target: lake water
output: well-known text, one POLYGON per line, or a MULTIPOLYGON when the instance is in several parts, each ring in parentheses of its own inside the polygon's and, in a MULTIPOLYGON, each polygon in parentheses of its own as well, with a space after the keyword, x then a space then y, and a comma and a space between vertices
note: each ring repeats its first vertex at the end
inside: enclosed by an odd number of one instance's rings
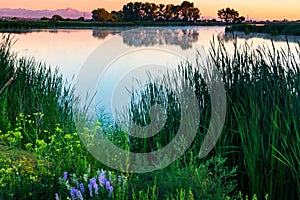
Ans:
MULTIPOLYGON (((158 72, 161 66, 176 66, 180 60, 178 56, 182 58, 196 53, 196 48, 201 47, 207 52, 211 45, 212 39, 218 37, 223 39, 229 52, 234 48, 232 38, 225 34, 225 27, 216 27, 212 26, 208 27, 187 26, 184 27, 151 28, 151 32, 148 32, 143 29, 129 30, 129 28, 108 28, 89 30, 60 29, 50 30, 31 30, 12 34, 17 41, 12 49, 20 56, 35 57, 36 60, 44 62, 53 68, 58 67, 63 76, 70 81, 74 75, 76 82, 80 77, 81 88, 87 88, 88 92, 99 91, 100 96, 96 98, 100 100, 96 104, 108 105, 108 110, 112 110, 110 106, 114 90, 125 82, 119 81, 124 78, 125 74, 129 74, 141 67, 150 67, 158 72), (102 76, 106 73, 106 77, 102 76)), ((265 34, 255 34, 245 35, 239 32, 237 42, 241 45, 246 42, 255 48, 259 45, 265 45, 271 47, 271 39, 269 35, 265 34)), ((278 36, 273 39, 276 48, 287 48, 286 41, 284 36, 278 36)), ((300 37, 289 37, 290 46, 293 51, 300 41, 300 37)), ((113 98, 118 100, 122 99, 123 93, 119 93, 120 95, 113 98)))

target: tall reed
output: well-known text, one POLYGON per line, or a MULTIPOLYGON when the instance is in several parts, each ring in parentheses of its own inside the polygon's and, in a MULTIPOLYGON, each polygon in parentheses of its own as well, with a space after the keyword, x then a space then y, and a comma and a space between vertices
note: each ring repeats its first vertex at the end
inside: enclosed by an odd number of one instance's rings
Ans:
POLYGON ((274 46, 270 48, 262 46, 255 49, 246 44, 239 48, 235 41, 235 52, 231 55, 227 53, 223 43, 219 41, 218 46, 213 46, 210 52, 212 60, 217 68, 222 72, 229 102, 227 113, 227 122, 221 139, 220 144, 226 146, 237 146, 239 151, 229 156, 232 164, 240 167, 240 188, 246 191, 249 185, 250 190, 250 194, 257 194, 259 198, 263 198, 264 194, 269 194, 271 199, 295 199, 299 198, 299 178, 300 173, 299 169, 300 143, 298 130, 300 129, 299 116, 300 65, 297 55, 292 54, 289 45, 286 46, 287 50, 283 49, 276 50, 274 46), (278 158, 284 159, 284 157, 288 157, 289 161, 293 165, 287 165, 278 158))
MULTIPOLYGON (((16 73, 16 77, 9 86, 6 87, 0 95, 0 103, 1 109, 0 126, 3 132, 16 125, 16 119, 21 112, 25 115, 31 115, 34 113, 43 113, 44 117, 38 120, 37 126, 39 126, 37 130, 42 129, 53 131, 57 123, 61 124, 65 130, 74 131, 74 126, 72 120, 72 104, 75 100, 73 93, 73 88, 71 84, 65 82, 59 73, 58 69, 54 70, 42 63, 38 62, 33 58, 17 58, 17 55, 13 52, 10 51, 15 40, 9 35, 3 34, 0 46, 0 87, 4 86, 7 81, 16 73)), ((40 139, 48 140, 48 136, 42 134, 40 139)))
MULTIPOLYGON (((264 46, 253 48, 246 43, 240 47, 235 40, 234 51, 230 54, 226 49, 223 41, 211 41, 210 57, 203 65, 214 66, 221 72, 228 100, 226 120, 221 137, 215 149, 209 155, 220 154, 227 157, 231 166, 238 166, 238 189, 253 196, 255 193, 259 198, 263 198, 265 194, 269 194, 270 199, 300 199, 299 180, 300 174, 299 161, 300 143, 299 130, 300 126, 299 115, 300 106, 299 102, 300 84, 300 68, 299 57, 291 52, 288 42, 285 49, 276 50, 274 46, 269 48, 264 46)), ((170 90, 162 88, 160 83, 154 81, 139 96, 132 98, 132 103, 130 108, 131 118, 141 125, 147 125, 149 121, 149 109, 156 101, 166 108, 167 112, 166 124, 157 136, 147 139, 131 138, 131 146, 135 151, 142 150, 148 152, 164 146, 174 138, 180 121, 180 103, 170 90)), ((190 163, 189 159, 199 162, 195 157, 189 158, 190 154, 197 155, 207 130, 210 118, 211 106, 210 98, 204 76, 198 71, 186 65, 182 65, 175 76, 167 75, 167 79, 175 84, 184 81, 189 83, 196 93, 200 107, 200 119, 197 135, 190 150, 180 159, 186 163, 190 163)))

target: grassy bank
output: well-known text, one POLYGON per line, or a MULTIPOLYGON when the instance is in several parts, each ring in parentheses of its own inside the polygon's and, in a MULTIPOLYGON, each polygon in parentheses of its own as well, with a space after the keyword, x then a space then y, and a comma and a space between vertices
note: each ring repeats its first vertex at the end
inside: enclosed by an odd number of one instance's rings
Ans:
MULTIPOLYGON (((166 168, 149 173, 139 174, 122 173, 111 169, 96 161, 89 153, 79 138, 79 134, 90 136, 90 142, 86 145, 94 145, 92 136, 98 131, 99 123, 91 130, 85 128, 78 130, 74 129, 72 104, 77 103, 70 86, 64 83, 60 75, 52 72, 44 65, 31 59, 17 59, 10 50, 11 40, 4 36, 0 45, 1 88, 16 73, 14 80, 6 86, 0 96, 1 115, 0 134, 0 198, 9 199, 54 199, 57 193, 57 199, 75 198, 94 199, 200 199, 244 199, 246 194, 252 199, 300 199, 300 164, 299 160, 300 150, 299 96, 300 90, 300 63, 296 58, 300 55, 293 55, 290 51, 264 48, 253 49, 246 44, 240 47, 236 45, 233 53, 228 53, 222 41, 213 41, 206 65, 217 68, 222 75, 227 97, 227 108, 225 125, 217 145, 204 160, 197 157, 201 145, 208 129, 211 112, 210 96, 204 79, 211 78, 209 72, 206 78, 187 63, 180 65, 176 74, 169 74, 165 79, 172 83, 187 83, 195 92, 200 108, 200 119, 196 137, 190 148, 176 161, 166 168)), ((137 124, 144 125, 149 124, 149 107, 157 102, 167 109, 166 125, 156 136, 145 139, 140 139, 130 136, 112 123, 103 128, 104 132, 114 144, 121 148, 135 152, 148 152, 156 150, 166 145, 174 138, 180 124, 180 94, 184 94, 179 86, 175 93, 165 83, 162 88, 160 82, 153 81, 143 92, 133 95, 130 109, 126 112, 137 124)), ((194 118, 188 118, 192 124, 194 118)), ((100 124, 106 119, 100 120, 100 124)))
POLYGON ((21 21, 23 20, 18 20, 16 21, 0 21, 0 28, 5 29, 40 29, 63 28, 85 28, 108 27, 125 27, 130 26, 134 27, 139 26, 210 26, 225 25, 224 23, 220 23, 216 22, 217 23, 207 22, 196 22, 198 23, 190 22, 149 22, 145 21, 137 22, 104 22, 82 21, 84 22, 78 21, 48 21, 36 20, 38 21, 30 20, 21 21))
POLYGON ((267 23, 258 25, 252 24, 254 25, 248 24, 243 24, 233 25, 229 27, 226 28, 226 32, 230 32, 235 31, 245 32, 246 34, 253 33, 265 33, 270 34, 275 36, 278 35, 291 35, 300 36, 300 23, 296 23, 290 22, 291 23, 286 22, 284 23, 267 23))

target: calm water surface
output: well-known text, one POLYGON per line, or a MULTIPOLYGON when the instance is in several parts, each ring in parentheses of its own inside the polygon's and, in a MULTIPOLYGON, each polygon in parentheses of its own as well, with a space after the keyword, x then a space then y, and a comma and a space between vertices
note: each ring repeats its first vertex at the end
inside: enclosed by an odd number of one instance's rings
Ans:
MULTIPOLYGON (((85 60, 86 60, 89 54, 104 41, 121 32, 129 29, 119 28, 113 29, 81 30, 66 30, 62 29, 48 30, 35 30, 23 33, 13 33, 13 35, 17 41, 13 48, 14 51, 18 53, 19 56, 35 57, 37 60, 45 62, 53 68, 58 67, 63 75, 67 78, 71 78, 74 74, 76 76, 85 60)), ((168 29, 174 30, 174 35, 164 38, 167 42, 163 45, 177 46, 183 49, 191 48, 194 43, 203 46, 206 50, 210 48, 210 43, 213 37, 221 37, 225 39, 225 44, 229 50, 233 49, 232 39, 224 35, 225 27, 173 27, 168 29)), ((138 47, 158 45, 155 40, 161 33, 161 31, 151 37, 149 35, 143 40, 135 40, 139 37, 142 37, 144 33, 140 32, 135 35, 129 34, 123 34, 120 43, 114 45, 126 45, 138 47), (135 42, 140 42, 140 44, 135 42)), ((238 43, 242 44, 246 41, 254 47, 264 44, 270 46, 271 44, 270 36, 267 34, 251 35, 245 36, 242 34, 238 34, 238 43)), ((275 46, 286 48, 285 36, 280 36, 275 39, 275 46)), ((300 37, 290 37, 292 50, 300 41, 300 37)))
MULTIPOLYGON (((211 46, 211 42, 213 38, 222 38, 229 52, 233 51, 233 42, 232 38, 224 33, 226 27, 168 27, 168 31, 159 28, 153 33, 149 34, 141 29, 131 32, 115 36, 123 31, 128 30, 124 28, 115 28, 88 30, 68 30, 64 29, 46 30, 33 30, 25 32, 12 34, 17 41, 12 49, 20 56, 35 57, 38 61, 42 61, 53 68, 58 67, 63 76, 69 80, 77 76, 88 57, 95 49, 107 41, 114 37, 113 42, 110 42, 110 46, 106 47, 108 51, 104 53, 103 58, 115 56, 107 54, 114 54, 114 50, 109 50, 112 48, 116 49, 123 48, 135 49, 149 47, 168 47, 177 51, 187 52, 192 49, 196 44, 201 46, 207 51, 211 46)), ((251 34, 246 36, 239 32, 237 42, 241 45, 246 42, 255 48, 259 45, 265 45, 271 47, 271 40, 269 35, 265 34, 251 34)), ((113 78, 103 80, 104 86, 103 92, 104 96, 112 96, 112 90, 117 86, 113 84, 125 71, 126 66, 123 66, 113 71, 108 71, 108 74, 114 74, 113 78)), ((284 36, 279 36, 274 39, 275 48, 287 48, 286 39, 284 36)), ((300 37, 289 37, 290 45, 293 52, 300 41, 300 37)), ((130 56, 126 59, 132 59, 137 62, 143 62, 146 58, 144 53, 131 58, 130 56)), ((119 62, 119 65, 125 65, 121 58, 115 64, 119 62)), ((101 100, 102 103, 109 104, 107 100, 101 100)))

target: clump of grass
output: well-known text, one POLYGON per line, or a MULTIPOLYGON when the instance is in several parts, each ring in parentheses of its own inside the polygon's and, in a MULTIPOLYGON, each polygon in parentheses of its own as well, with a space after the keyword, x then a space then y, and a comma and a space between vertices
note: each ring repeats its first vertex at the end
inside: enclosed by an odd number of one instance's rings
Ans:
POLYGON ((246 44, 239 49, 236 42, 234 51, 231 56, 226 50, 223 43, 220 41, 218 46, 213 46, 211 53, 211 57, 214 62, 216 67, 222 72, 229 102, 227 112, 227 120, 223 134, 220 143, 220 147, 225 146, 237 146, 240 150, 230 156, 231 164, 240 166, 240 181, 239 185, 244 192, 249 185, 251 195, 256 194, 260 199, 265 194, 269 194, 271 199, 296 199, 299 194, 299 172, 299 150, 300 146, 299 133, 299 114, 300 64, 297 55, 292 54, 288 44, 287 45, 287 50, 263 47, 252 49, 246 44), (291 165, 287 165, 281 160, 288 160, 291 165))
MULTIPOLYGON (((255 49, 247 44, 239 47, 235 40, 232 54, 227 51, 223 42, 213 40, 209 59, 203 64, 216 67, 220 71, 225 88, 228 102, 226 120, 221 137, 218 142, 217 147, 211 152, 209 156, 217 154, 226 155, 231 166, 238 166, 238 189, 253 196, 255 194, 260 200, 265 194, 269 194, 270 199, 297 199, 300 195, 299 176, 300 172, 299 163, 300 148, 299 131, 300 126, 299 119, 300 68, 299 57, 292 52, 288 44, 286 49, 278 49, 262 46, 255 49)), ((152 82, 140 95, 132 99, 130 110, 132 120, 141 125, 147 125, 149 121, 149 109, 153 104, 158 103, 167 109, 167 117, 166 124, 156 137, 142 139, 129 137, 131 149, 142 150, 149 152, 164 146, 173 139, 180 121, 180 103, 173 94, 171 90, 162 89, 160 82, 152 82), (138 104, 136 99, 141 100, 138 104)), ((193 88, 197 96, 200 107, 200 120, 197 135, 192 146, 181 159, 185 163, 189 163, 191 159, 195 163, 203 162, 189 154, 197 155, 201 146, 209 124, 211 109, 210 96, 203 76, 198 70, 191 70, 188 65, 184 65, 178 69, 178 73, 184 76, 177 76, 176 81, 169 77, 169 82, 177 83, 186 82, 193 88)))
POLYGON ((11 47, 13 44, 14 39, 9 35, 2 35, 2 39, 0 45, 0 87, 4 86, 12 77, 15 77, 10 84, 6 87, 0 95, 1 114, 0 125, 1 129, 4 131, 16 126, 16 119, 21 112, 25 115, 35 113, 44 113, 44 118, 37 123, 40 129, 44 128, 50 131, 54 130, 54 125, 57 123, 64 125, 66 129, 74 131, 74 126, 72 122, 72 105, 75 100, 73 93, 73 88, 71 84, 65 82, 57 69, 53 71, 51 68, 42 63, 38 62, 33 58, 17 58, 17 55, 13 52, 11 52, 11 47))

